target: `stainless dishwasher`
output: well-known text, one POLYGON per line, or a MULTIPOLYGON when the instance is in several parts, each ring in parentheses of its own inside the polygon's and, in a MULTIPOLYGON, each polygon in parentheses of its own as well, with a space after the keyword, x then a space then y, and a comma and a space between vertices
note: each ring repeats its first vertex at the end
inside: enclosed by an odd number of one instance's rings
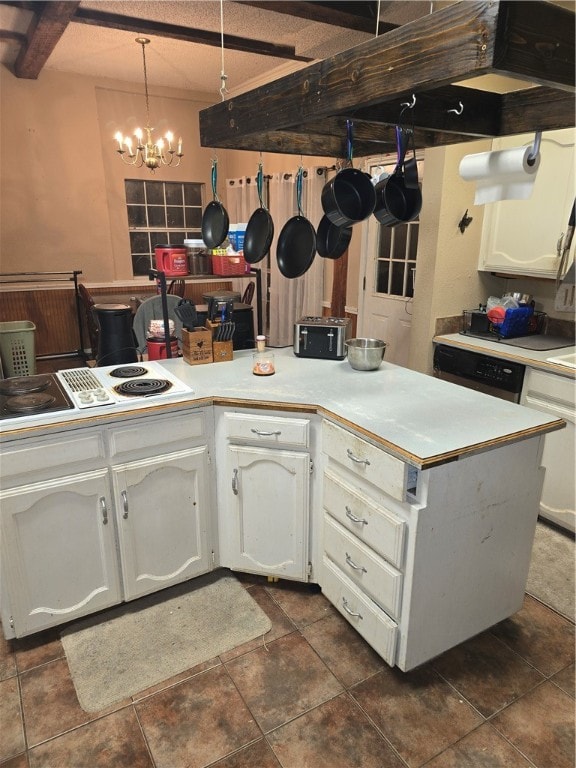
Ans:
POLYGON ((504 360, 491 356, 438 343, 435 347, 433 360, 434 376, 511 402, 519 403, 521 394, 525 371, 525 366, 518 363, 504 360))

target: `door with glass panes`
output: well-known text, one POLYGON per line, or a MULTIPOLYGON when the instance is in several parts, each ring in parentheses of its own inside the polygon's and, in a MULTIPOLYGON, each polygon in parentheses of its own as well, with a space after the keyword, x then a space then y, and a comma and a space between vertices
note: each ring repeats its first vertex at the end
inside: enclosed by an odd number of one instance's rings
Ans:
MULTIPOLYGON (((395 364, 408 366, 412 310, 416 270, 419 224, 418 220, 393 227, 382 226, 372 215, 367 221, 363 235, 358 300, 358 336, 382 339, 388 343, 385 360, 395 364)), ((385 172, 392 173, 397 159, 391 156, 384 159, 368 159, 365 170, 375 177, 385 172)), ((418 168, 420 181, 423 173, 423 161, 418 157, 418 168)))

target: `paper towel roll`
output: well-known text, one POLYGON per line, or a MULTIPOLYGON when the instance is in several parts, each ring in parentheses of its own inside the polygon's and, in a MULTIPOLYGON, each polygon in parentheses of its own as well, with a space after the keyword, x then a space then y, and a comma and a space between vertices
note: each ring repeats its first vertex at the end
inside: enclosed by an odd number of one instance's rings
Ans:
POLYGON ((461 159, 459 168, 460 176, 467 181, 476 181, 477 185, 474 204, 479 205, 509 199, 528 199, 532 192, 536 175, 540 162, 540 157, 538 153, 531 165, 528 160, 534 148, 530 146, 468 155, 461 159))

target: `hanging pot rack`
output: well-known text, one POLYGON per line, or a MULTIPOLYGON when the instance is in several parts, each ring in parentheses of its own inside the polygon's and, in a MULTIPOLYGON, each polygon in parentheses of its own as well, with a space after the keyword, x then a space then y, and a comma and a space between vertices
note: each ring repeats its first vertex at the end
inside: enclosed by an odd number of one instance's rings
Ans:
POLYGON ((416 148, 432 147, 506 135, 574 127, 575 99, 574 12, 551 3, 502 0, 459 2, 291 74, 200 111, 200 138, 202 146, 291 154, 342 157, 345 153, 346 120, 354 119, 356 157, 395 151, 394 127, 403 103, 410 105, 413 100, 414 139, 416 148), (486 75, 500 75, 518 80, 520 90, 501 93, 476 87, 470 88, 460 83, 486 75))

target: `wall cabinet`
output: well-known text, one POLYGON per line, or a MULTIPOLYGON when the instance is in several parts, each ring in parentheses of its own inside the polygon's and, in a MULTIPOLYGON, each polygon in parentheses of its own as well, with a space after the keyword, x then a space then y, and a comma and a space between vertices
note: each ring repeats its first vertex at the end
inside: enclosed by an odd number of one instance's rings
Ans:
MULTIPOLYGON (((556 277, 559 261, 557 245, 562 234, 566 232, 575 192, 575 142, 576 132, 573 128, 543 133, 541 144, 541 160, 531 197, 527 200, 505 200, 483 206, 484 213, 479 270, 548 278, 556 277)), ((534 133, 494 139, 493 149, 498 150, 534 144, 534 133)))
POLYGON ((217 427, 220 468, 218 492, 220 559, 222 565, 237 570, 291 579, 308 580, 309 491, 311 462, 308 448, 308 420, 254 414, 223 412, 220 416, 217 427), (299 447, 301 450, 289 450, 286 446, 299 447))

